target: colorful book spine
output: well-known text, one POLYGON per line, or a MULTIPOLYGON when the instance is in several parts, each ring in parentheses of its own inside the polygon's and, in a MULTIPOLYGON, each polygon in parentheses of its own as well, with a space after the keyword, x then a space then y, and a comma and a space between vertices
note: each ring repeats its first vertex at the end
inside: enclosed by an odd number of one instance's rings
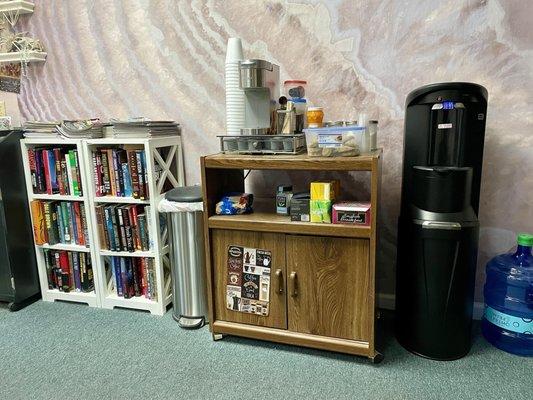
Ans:
POLYGON ((115 278, 115 286, 117 293, 118 296, 123 297, 124 295, 122 280, 121 262, 121 258, 119 257, 113 257, 111 258, 112 262, 112 265, 115 278))
POLYGON ((30 171, 33 193, 39 193, 37 183, 37 170, 36 161, 35 150, 33 149, 28 149, 28 159, 30 171))
POLYGON ((99 152, 94 151, 93 153, 92 151, 93 172, 93 176, 95 191, 95 195, 98 197, 102 196, 101 183, 101 178, 99 166, 97 159, 97 153, 99 152))
POLYGON ((108 195, 112 194, 110 178, 109 171, 109 166, 108 155, 107 151, 102 151, 100 152, 101 156, 102 168, 103 181, 104 191, 106 195, 108 195))
POLYGON ((34 200, 30 202, 32 218, 34 237, 35 244, 41 245, 47 242, 47 238, 46 223, 43 203, 38 200, 34 200))
POLYGON ((133 195, 131 178, 129 170, 128 165, 127 163, 123 163, 121 166, 122 168, 122 172, 124 184, 124 197, 132 197, 133 195))
POLYGON ((139 198, 139 179, 137 166, 137 162, 136 151, 130 150, 127 153, 129 168, 131 180, 132 192, 132 198, 139 198))

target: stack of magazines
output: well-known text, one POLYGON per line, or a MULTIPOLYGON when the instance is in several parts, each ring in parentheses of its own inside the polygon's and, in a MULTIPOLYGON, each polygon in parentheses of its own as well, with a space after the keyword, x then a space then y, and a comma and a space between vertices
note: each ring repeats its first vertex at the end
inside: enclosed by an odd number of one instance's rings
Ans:
POLYGON ((59 133, 57 132, 56 127, 62 122, 56 121, 28 121, 23 124, 24 136, 28 138, 49 138, 58 137, 59 133))
POLYGON ((62 137, 74 139, 87 139, 102 138, 104 135, 104 129, 110 125, 101 123, 99 119, 87 119, 85 120, 64 120, 57 128, 57 130, 62 137))
POLYGON ((115 119, 109 120, 113 125, 114 138, 149 138, 172 135, 180 135, 181 131, 179 124, 174 121, 154 121, 141 117, 139 118, 133 118, 126 121, 114 120, 115 119))

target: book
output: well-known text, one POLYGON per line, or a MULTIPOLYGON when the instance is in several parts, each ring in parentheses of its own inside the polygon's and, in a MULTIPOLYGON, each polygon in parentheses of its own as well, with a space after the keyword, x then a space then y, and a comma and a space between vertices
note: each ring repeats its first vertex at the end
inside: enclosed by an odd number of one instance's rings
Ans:
POLYGON ((111 211, 109 207, 103 207, 104 213, 104 220, 106 228, 106 233, 108 237, 109 245, 108 249, 114 251, 118 251, 116 244, 114 233, 113 224, 111 215, 111 211))
POLYGON ((136 155, 137 169, 138 182, 139 188, 139 199, 144 200, 146 199, 145 185, 144 176, 144 171, 141 153, 142 155, 143 151, 135 151, 136 155))
POLYGON ((84 253, 84 260, 81 271, 82 279, 81 292, 90 292, 94 290, 94 279, 92 265, 90 257, 84 253))
POLYGON ((62 174, 61 169, 61 149, 59 148, 53 148, 52 151, 54 155, 55 170, 57 185, 57 190, 59 194, 64 195, 65 193, 65 189, 63 183, 61 179, 62 174))
POLYGON ((128 166, 128 163, 122 163, 121 168, 122 166, 122 171, 124 186, 124 197, 132 197, 133 194, 130 174, 128 166))
POLYGON ((141 296, 141 278, 139 275, 139 267, 138 269, 139 259, 137 258, 133 258, 135 259, 130 259, 131 263, 132 274, 133 286, 133 291, 132 291, 134 296, 137 297, 141 296))
POLYGON ((101 183, 101 178, 98 161, 97 160, 97 156, 98 152, 92 152, 93 172, 93 176, 95 191, 95 196, 99 196, 98 197, 102 196, 101 183))
POLYGON ((130 252, 134 252, 135 250, 133 243, 132 230, 131 224, 130 221, 128 206, 121 207, 122 210, 121 210, 124 228, 125 234, 125 246, 126 250, 130 252))
POLYGON ((127 246, 125 229, 124 220, 122 212, 123 210, 120 206, 116 206, 115 209, 117 220, 116 218, 117 224, 117 228, 119 231, 120 245, 121 251, 128 251, 127 246))
POLYGON ((106 233, 106 230, 104 224, 104 208, 103 210, 104 205, 96 205, 95 208, 95 212, 97 224, 97 228, 100 247, 103 249, 110 249, 109 243, 109 239, 106 233))
POLYGON ((119 257, 111 257, 113 271, 115 278, 115 285, 116 291, 118 296, 123 297, 124 295, 122 281, 121 262, 121 258, 119 257))
POLYGON ((119 158, 118 151, 117 149, 113 149, 111 153, 112 155, 112 166, 115 183, 115 196, 121 197, 122 196, 121 189, 121 169, 119 166, 119 158))
POLYGON ((28 158, 30 173, 33 192, 34 193, 39 193, 39 191, 37 183, 37 170, 36 161, 35 150, 30 148, 29 150, 28 148, 28 158))
POLYGON ((34 236, 35 245, 41 245, 47 242, 47 236, 45 216, 43 203, 39 200, 34 200, 30 202, 31 210, 34 236))
POLYGON ((116 178, 115 173, 114 164, 113 149, 106 149, 105 151, 107 155, 108 164, 109 182, 110 180, 111 195, 113 196, 117 196, 116 178))
POLYGON ((108 153, 105 151, 100 151, 102 167, 102 180, 104 188, 104 191, 105 195, 112 195, 111 185, 109 172, 109 168, 108 153))
POLYGON ((131 298, 129 289, 128 284, 129 284, 128 280, 126 262, 126 258, 124 257, 120 257, 120 267, 121 275, 122 289, 124 298, 131 298))
POLYGON ((67 251, 59 251, 59 260, 61 272, 61 287, 62 291, 66 292, 70 292, 71 287, 70 284, 70 269, 67 251))
POLYGON ((137 164, 136 151, 132 150, 128 150, 127 153, 129 168, 131 181, 132 191, 132 198, 139 198, 139 179, 138 175, 137 164))
POLYGON ((34 151, 35 162, 36 174, 36 183, 37 189, 34 193, 46 193, 46 183, 44 171, 44 166, 43 162, 42 151, 36 148, 34 151))
POLYGON ((71 194, 71 190, 69 181, 68 176, 68 172, 66 160, 64 158, 60 160, 60 165, 61 181, 60 179, 61 184, 60 193, 63 192, 62 194, 66 195, 70 195, 71 194))

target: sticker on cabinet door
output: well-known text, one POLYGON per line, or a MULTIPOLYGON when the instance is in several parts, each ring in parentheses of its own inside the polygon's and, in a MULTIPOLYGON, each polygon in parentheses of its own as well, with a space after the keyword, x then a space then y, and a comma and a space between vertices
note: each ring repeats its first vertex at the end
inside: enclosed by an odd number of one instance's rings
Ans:
POLYGON ((227 272, 227 283, 226 290, 227 308, 231 310, 236 311, 264 316, 268 316, 269 312, 270 275, 272 256, 271 251, 240 246, 228 245, 227 272))

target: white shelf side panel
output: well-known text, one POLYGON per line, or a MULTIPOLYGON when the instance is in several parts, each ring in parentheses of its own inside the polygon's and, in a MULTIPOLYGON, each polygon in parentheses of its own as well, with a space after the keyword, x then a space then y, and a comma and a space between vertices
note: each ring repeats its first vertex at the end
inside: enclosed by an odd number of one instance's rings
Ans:
POLYGON ((82 144, 82 140, 70 140, 67 142, 60 140, 48 140, 42 141, 30 139, 22 139, 20 143, 25 177, 28 200, 28 210, 33 223, 33 217, 31 214, 31 206, 29 202, 34 199, 53 200, 82 201, 85 212, 89 241, 89 248, 82 246, 70 244, 57 244, 53 245, 45 244, 35 246, 38 272, 42 296, 44 301, 54 301, 58 300, 85 303, 92 307, 100 307, 100 291, 99 280, 94 241, 94 232, 90 215, 91 208, 89 198, 86 194, 88 186, 87 178, 87 174, 84 169, 86 164, 84 158, 84 148, 82 144), (28 149, 34 147, 43 145, 50 146, 75 145, 78 152, 81 181, 84 197, 52 195, 38 195, 33 193, 28 154, 28 149), (77 292, 62 292, 58 290, 50 290, 48 286, 48 279, 44 257, 43 249, 50 249, 74 251, 89 253, 91 257, 95 290, 89 293, 77 292))
POLYGON ((168 235, 165 228, 161 234, 157 207, 165 181, 170 182, 171 187, 184 186, 184 174, 181 137, 177 136, 159 138, 130 138, 120 139, 114 138, 86 139, 84 143, 86 170, 90 172, 88 196, 92 204, 90 214, 94 228, 94 245, 97 255, 96 260, 100 282, 99 286, 103 288, 100 294, 101 307, 111 309, 117 307, 145 310, 155 315, 163 315, 171 301, 171 286, 170 277, 168 235), (145 201, 136 199, 113 197, 95 197, 96 193, 92 160, 92 152, 100 148, 123 146, 124 145, 134 145, 145 151, 148 176, 148 185, 149 199, 145 201), (153 246, 150 251, 130 253, 126 252, 114 252, 101 248, 97 227, 95 206, 102 203, 117 203, 140 204, 150 206, 150 225, 149 230, 153 246), (153 257, 156 274, 156 281, 158 297, 157 301, 139 297, 133 297, 128 299, 118 296, 106 272, 105 258, 110 256, 147 257, 153 257))

